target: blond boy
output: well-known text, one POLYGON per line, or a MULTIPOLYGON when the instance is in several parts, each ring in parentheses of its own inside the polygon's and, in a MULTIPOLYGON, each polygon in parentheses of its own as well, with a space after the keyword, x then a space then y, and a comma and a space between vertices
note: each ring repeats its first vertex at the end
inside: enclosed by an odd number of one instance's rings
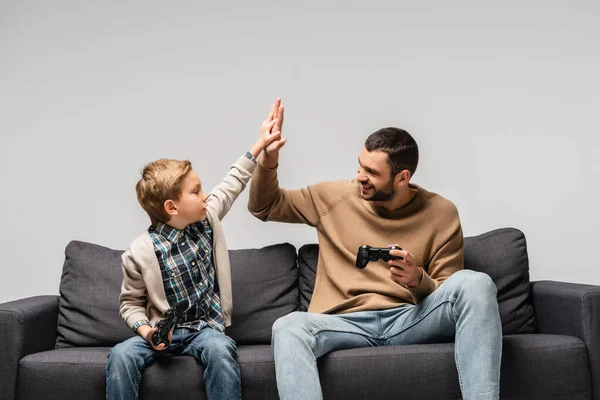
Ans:
POLYGON ((225 327, 231 325, 232 301, 230 265, 221 221, 250 179, 256 166, 256 159, 263 149, 280 136, 279 132, 270 133, 277 123, 275 105, 261 126, 259 138, 247 153, 236 161, 224 179, 206 196, 203 191, 201 180, 188 161, 160 159, 145 166, 136 188, 138 200, 151 219, 151 226, 134 241, 122 256, 123 280, 120 298, 120 313, 125 322, 137 335, 115 346, 109 353, 107 365, 107 399, 137 399, 139 386, 144 368, 153 362, 158 354, 193 356, 203 365, 207 399, 241 399, 240 375, 234 340, 224 334, 225 327), (183 319, 169 335, 170 344, 155 345, 152 340, 156 322, 162 319, 164 310, 184 304, 183 319))

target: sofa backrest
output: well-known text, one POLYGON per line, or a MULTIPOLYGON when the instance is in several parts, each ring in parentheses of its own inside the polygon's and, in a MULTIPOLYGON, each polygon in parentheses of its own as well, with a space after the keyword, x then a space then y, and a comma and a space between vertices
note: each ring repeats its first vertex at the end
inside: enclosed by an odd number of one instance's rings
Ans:
POLYGON ((229 250, 232 274, 233 308, 232 325, 226 329, 226 333, 234 339, 237 344, 269 344, 271 340, 271 327, 278 318, 299 309, 298 298, 298 280, 297 255, 296 248, 287 242, 256 249, 229 250))
MULTIPOLYGON (((318 257, 318 244, 311 244, 300 247, 297 256, 295 247, 287 242, 258 249, 230 250, 234 305, 232 318, 233 324, 225 331, 240 344, 270 344, 272 323, 278 318, 296 310, 306 310, 312 294, 318 257)), ((94 244, 73 240, 66 248, 64 265, 60 285, 60 297, 56 347, 112 346, 134 335, 119 316, 119 296, 122 278, 121 261, 122 250, 115 250, 94 244)), ((477 236, 465 238, 465 268, 487 273, 494 281, 498 289, 499 310, 505 334, 536 332, 536 326, 529 286, 529 271, 525 237, 521 231, 511 228, 504 228, 477 236)))
MULTIPOLYGON (((59 311, 56 348, 77 347, 112 346, 134 335, 119 316, 119 297, 122 279, 121 258, 123 250, 115 250, 87 242, 73 241, 67 245, 60 286, 59 311)), ((298 309, 298 275, 296 248, 287 242, 257 249, 230 250, 234 305, 231 326, 225 331, 240 344, 269 344, 271 337, 271 327, 276 319, 298 309)))
MULTIPOLYGON (((530 291, 529 282, 529 270, 526 243, 524 234, 520 230, 512 228, 502 228, 472 237, 465 237, 464 244, 464 268, 474 270, 488 274, 497 286, 499 309, 504 334, 534 333, 537 329, 530 291)), ((306 311, 313 291, 318 259, 318 244, 309 244, 301 247, 298 252, 300 303, 300 310, 306 311)))
POLYGON ((65 259, 59 289, 60 293, 56 348, 77 347, 111 346, 135 335, 119 316, 119 297, 122 279, 121 260, 122 250, 115 250, 94 244, 78 241, 71 241, 65 249, 65 259))

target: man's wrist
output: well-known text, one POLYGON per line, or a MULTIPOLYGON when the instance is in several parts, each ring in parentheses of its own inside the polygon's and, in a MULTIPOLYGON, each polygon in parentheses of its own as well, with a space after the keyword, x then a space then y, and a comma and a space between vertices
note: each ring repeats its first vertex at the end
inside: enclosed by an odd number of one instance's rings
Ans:
POLYGON ((422 268, 419 268, 420 274, 419 278, 414 280, 410 282, 405 285, 407 288, 412 289, 418 287, 419 285, 422 281, 424 272, 422 268))
POLYGON ((278 155, 275 155, 269 154, 265 151, 263 151, 260 156, 259 159, 260 164, 267 168, 272 169, 276 168, 278 165, 278 155))

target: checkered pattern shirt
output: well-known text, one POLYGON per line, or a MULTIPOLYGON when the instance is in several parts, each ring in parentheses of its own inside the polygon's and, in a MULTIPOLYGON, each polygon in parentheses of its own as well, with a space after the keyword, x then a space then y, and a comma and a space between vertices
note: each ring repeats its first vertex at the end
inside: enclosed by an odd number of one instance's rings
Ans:
POLYGON ((224 319, 222 315, 218 286, 215 277, 215 269, 212 257, 212 244, 213 236, 210 224, 206 220, 189 225, 181 231, 162 223, 150 227, 149 232, 160 267, 166 296, 170 306, 172 307, 187 300, 189 307, 184 313, 184 320, 177 326, 200 330, 207 326, 223 332, 224 328, 224 319))

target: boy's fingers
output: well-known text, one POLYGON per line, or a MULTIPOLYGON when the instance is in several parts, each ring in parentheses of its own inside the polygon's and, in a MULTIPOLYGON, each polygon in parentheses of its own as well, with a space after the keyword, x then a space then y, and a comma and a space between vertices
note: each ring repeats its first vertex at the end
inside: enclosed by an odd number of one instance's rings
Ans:
POLYGON ((279 131, 272 133, 271 134, 269 137, 269 142, 271 142, 280 138, 281 134, 281 132, 279 131))

